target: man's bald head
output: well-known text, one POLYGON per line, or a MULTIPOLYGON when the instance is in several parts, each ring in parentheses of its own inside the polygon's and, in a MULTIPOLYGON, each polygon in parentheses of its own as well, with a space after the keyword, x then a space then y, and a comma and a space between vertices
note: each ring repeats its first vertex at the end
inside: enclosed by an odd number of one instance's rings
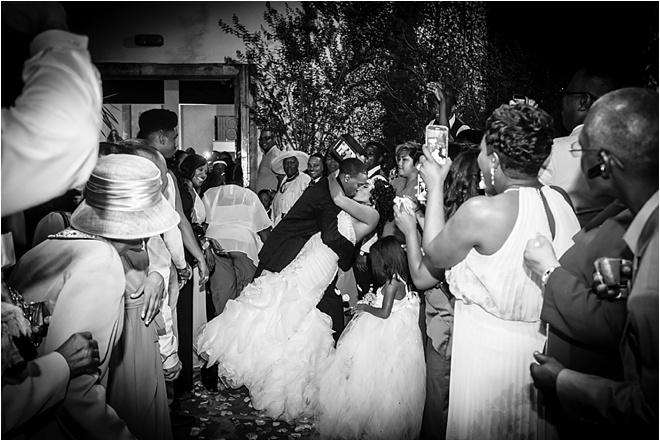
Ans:
POLYGON ((648 89, 638 88, 624 88, 606 94, 596 101, 585 121, 584 131, 588 139, 589 148, 603 150, 612 153, 621 160, 626 167, 637 172, 647 172, 658 173, 658 148, 659 143, 658 132, 658 93, 648 89))

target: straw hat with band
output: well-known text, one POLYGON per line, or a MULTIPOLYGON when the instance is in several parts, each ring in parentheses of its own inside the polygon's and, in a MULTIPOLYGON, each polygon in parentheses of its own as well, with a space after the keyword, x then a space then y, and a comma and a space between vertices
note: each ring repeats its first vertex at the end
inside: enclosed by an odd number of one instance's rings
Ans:
POLYGON ((84 189, 84 200, 72 214, 71 225, 82 232, 112 239, 126 240, 145 238, 160 234, 177 226, 181 218, 160 192, 161 181, 159 169, 148 159, 133 155, 116 154, 100 158, 84 189))
POLYGON ((298 159, 299 165, 299 172, 303 172, 307 170, 309 156, 305 153, 300 151, 292 150, 287 150, 282 152, 272 160, 271 167, 274 173, 279 174, 285 174, 283 167, 283 162, 285 159, 294 157, 298 159))

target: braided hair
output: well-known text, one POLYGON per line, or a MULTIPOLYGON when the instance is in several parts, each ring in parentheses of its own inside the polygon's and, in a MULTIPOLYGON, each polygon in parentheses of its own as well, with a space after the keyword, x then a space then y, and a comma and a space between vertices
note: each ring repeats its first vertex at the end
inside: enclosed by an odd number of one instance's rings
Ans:
POLYGON ((489 156, 494 151, 498 153, 503 172, 510 178, 524 179, 537 176, 540 169, 550 153, 554 135, 553 118, 541 109, 524 103, 517 103, 513 105, 503 104, 488 118, 485 140, 489 156))
POLYGON ((393 208, 394 204, 394 200, 396 193, 393 187, 384 179, 374 179, 373 183, 374 187, 371 192, 371 201, 378 212, 380 216, 376 231, 377 236, 381 236, 385 225, 394 220, 394 212, 393 208))

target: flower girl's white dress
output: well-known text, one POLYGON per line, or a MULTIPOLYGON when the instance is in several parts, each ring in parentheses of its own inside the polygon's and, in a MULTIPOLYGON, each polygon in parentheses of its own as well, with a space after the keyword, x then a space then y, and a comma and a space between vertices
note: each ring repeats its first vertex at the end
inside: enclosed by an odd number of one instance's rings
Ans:
MULTIPOLYGON (((386 320, 362 311, 353 318, 341 336, 334 354, 327 365, 319 374, 319 404, 314 421, 322 439, 413 439, 419 437, 425 397, 425 360, 418 321, 419 299, 415 292, 407 292, 406 297, 394 301, 391 314, 386 320)), ((383 304, 382 288, 366 300, 377 308, 383 304)))

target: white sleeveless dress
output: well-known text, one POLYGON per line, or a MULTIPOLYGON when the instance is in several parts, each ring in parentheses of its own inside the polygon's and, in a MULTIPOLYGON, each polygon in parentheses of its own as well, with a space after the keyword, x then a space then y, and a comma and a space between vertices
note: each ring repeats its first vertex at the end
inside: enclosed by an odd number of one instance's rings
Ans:
MULTIPOLYGON (((212 364, 219 363, 219 376, 224 376, 233 387, 246 386, 249 390, 253 408, 263 411, 268 417, 289 421, 313 416, 317 401, 316 373, 334 346, 332 335, 331 319, 315 307, 338 270, 338 256, 320 240, 322 236, 318 233, 311 237, 293 261, 279 273, 266 271, 246 287, 235 300, 229 300, 223 312, 201 329, 196 341, 196 350, 212 364)), ((338 217, 339 232, 355 244, 355 235, 350 215, 341 211, 338 217)))
MULTIPOLYGON (((546 211, 540 195, 536 189, 524 187, 519 189, 519 210, 517 219, 512 231, 500 249, 490 256, 482 255, 472 249, 464 260, 448 271, 447 278, 452 292, 456 297, 451 368, 447 439, 544 439, 552 435, 545 432, 543 410, 539 404, 530 371, 534 351, 542 351, 546 340, 545 329, 539 320, 543 301, 541 280, 525 266, 523 255, 527 242, 539 232, 548 238, 552 238, 546 211)), ((558 259, 573 243, 572 238, 580 228, 574 213, 561 194, 548 187, 541 188, 555 220, 556 232, 553 246, 558 259)))
MULTIPOLYGON (((326 367, 319 373, 319 405, 315 418, 315 423, 322 439, 417 439, 419 435, 425 399, 425 377, 426 369, 420 329, 418 323, 419 299, 416 293, 409 291, 404 299, 394 301, 391 314, 386 320, 362 311, 351 320, 338 341, 337 348, 326 367)), ((368 300, 374 307, 381 307, 383 299, 382 287, 368 300)))

